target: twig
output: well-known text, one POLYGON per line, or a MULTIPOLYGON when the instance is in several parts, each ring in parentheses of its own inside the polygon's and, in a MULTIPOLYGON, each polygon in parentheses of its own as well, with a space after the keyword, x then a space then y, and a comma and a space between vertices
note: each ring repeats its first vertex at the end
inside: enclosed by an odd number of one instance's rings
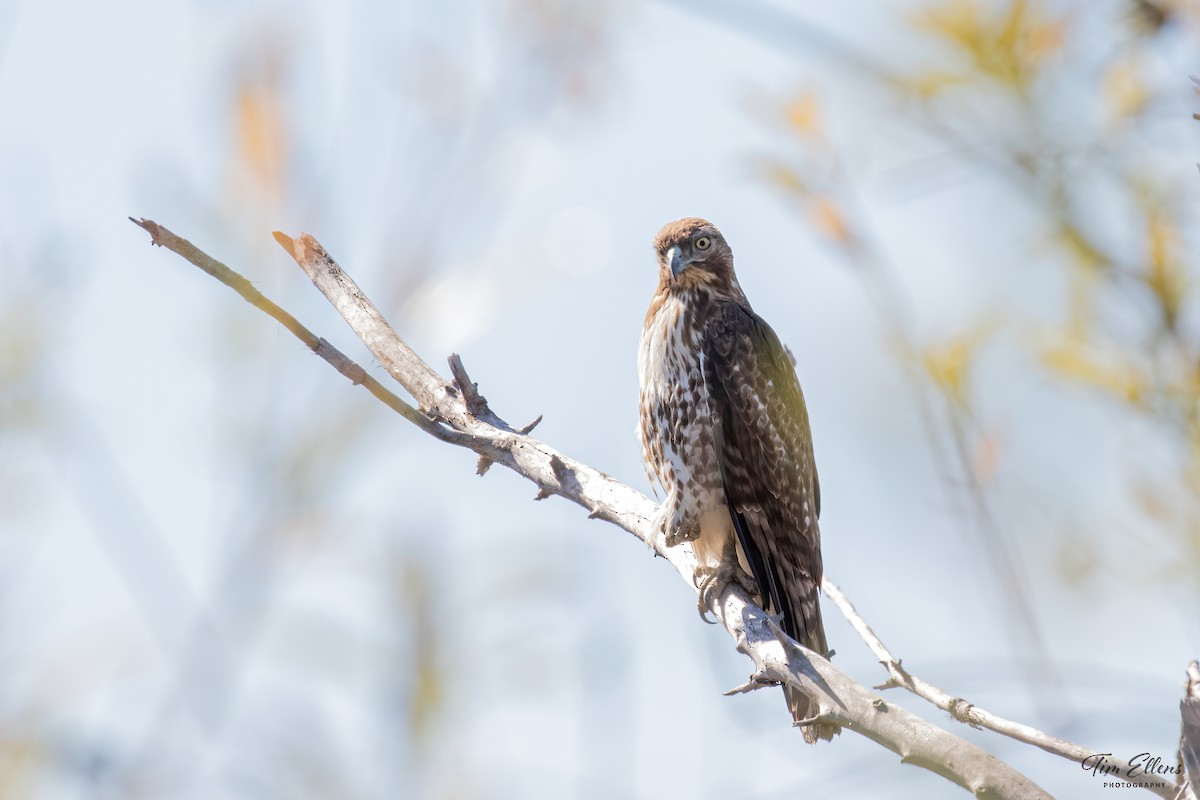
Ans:
MULTIPOLYGON (((437 422, 400 401, 406 417, 441 440, 469 448, 488 460, 508 467, 537 484, 539 497, 557 494, 587 509, 590 516, 608 521, 635 535, 671 564, 692 588, 696 561, 688 546, 666 548, 653 523, 656 508, 651 499, 593 468, 562 455, 545 444, 513 429, 489 410, 479 416, 471 415, 465 396, 411 351, 354 283, 312 237, 304 235, 294 240, 277 232, 276 239, 290 253, 387 370, 437 422)), ((891 705, 834 667, 828 660, 785 637, 779 639, 768 616, 751 601, 734 581, 718 596, 710 599, 710 611, 720 620, 739 648, 753 660, 759 681, 785 683, 807 694, 819 708, 819 718, 835 721, 899 754, 902 762, 922 766, 985 798, 1044 799, 1050 796, 1021 773, 973 745, 899 707, 891 705)), ((150 232, 156 243, 174 250, 202 268, 213 260, 157 224, 144 220, 137 223, 150 232)), ((296 324, 308 337, 287 326, 308 345, 314 336, 296 324)), ((357 381, 359 373, 346 366, 342 374, 357 381)))
MULTIPOLYGON (((440 421, 459 416, 466 410, 456 389, 433 370, 404 343, 352 279, 333 260, 319 243, 309 235, 296 240, 280 232, 274 232, 274 237, 297 262, 391 375, 403 385, 418 402, 419 407, 429 415, 440 421), (399 380, 398 375, 404 375, 406 380, 399 380)), ((479 418, 488 422, 493 415, 489 413, 479 418)))
POLYGON ((477 384, 472 382, 459 355, 455 353, 448 358, 448 362, 457 387, 461 392, 467 407, 468 413, 477 418, 487 414, 490 410, 486 399, 479 393, 477 384))
MULTIPOLYGON (((905 670, 857 611, 838 586, 826 577, 822 584, 822 591, 836 606, 889 673, 889 681, 875 688, 903 688, 947 712, 958 721, 977 728, 985 728, 1081 764, 1084 760, 1098 755, 1097 751, 1050 735, 1030 726, 1002 718, 976 706, 959 697, 955 697, 905 670)), ((1147 774, 1134 769, 1130 763, 1106 755, 1106 764, 1116 767, 1118 772, 1107 775, 1147 789, 1165 798, 1175 798, 1175 791, 1164 787, 1161 776, 1147 774)))
POLYGON ((171 250, 234 290, 248 302, 282 324, 316 354, 356 385, 361 385, 377 398, 426 432, 448 441, 453 433, 422 414, 399 397, 384 387, 360 366, 324 339, 316 336, 291 315, 257 290, 249 280, 197 248, 189 241, 150 220, 129 217, 130 221, 147 231, 151 236, 152 244, 171 250))
POLYGON ((517 432, 523 435, 527 435, 538 426, 543 419, 543 415, 539 414, 536 418, 525 426, 517 430, 517 432))

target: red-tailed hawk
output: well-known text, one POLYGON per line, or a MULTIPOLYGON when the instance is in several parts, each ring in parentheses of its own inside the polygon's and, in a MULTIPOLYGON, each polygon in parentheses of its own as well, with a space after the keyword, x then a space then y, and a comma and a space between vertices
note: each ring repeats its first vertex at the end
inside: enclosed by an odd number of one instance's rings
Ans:
MULTIPOLYGON (((749 572, 765 610, 782 616, 782 627, 790 636, 821 655, 828 652, 818 600, 822 569, 818 523, 820 496, 806 405, 791 360, 773 330, 752 311, 734 273, 732 251, 718 230, 704 219, 688 218, 666 225, 655 238, 660 280, 645 320, 639 351, 640 395, 640 437, 648 475, 664 489, 660 523, 668 547, 690 540, 701 565, 702 610, 708 593, 749 572)), ((794 721, 811 719, 817 711, 803 694, 783 688, 794 721)), ((831 723, 802 725, 804 740, 830 739, 840 729, 831 723)))

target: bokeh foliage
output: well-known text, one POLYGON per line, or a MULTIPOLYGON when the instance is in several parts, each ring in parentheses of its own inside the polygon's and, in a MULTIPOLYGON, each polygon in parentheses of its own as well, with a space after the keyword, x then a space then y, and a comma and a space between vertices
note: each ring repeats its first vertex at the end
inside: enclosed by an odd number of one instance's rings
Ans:
MULTIPOLYGON (((177 355, 212 383, 173 391, 154 384, 156 366, 122 354, 149 405, 165 440, 183 440, 178 405, 198 404, 215 495, 169 512, 155 506, 156 479, 180 469, 166 457, 130 478, 129 453, 57 354, 68 348, 61 320, 86 311, 69 305, 88 289, 85 267, 64 268, 65 222, 37 229, 0 219, 0 530, 20 532, 0 540, 0 661, 9 689, 0 708, 0 796, 204 796, 213 785, 251 797, 491 797, 488 771, 465 756, 461 737, 493 704, 575 679, 637 698, 636 680, 604 661, 616 651, 631 676, 638 656, 627 632, 592 618, 576 664, 563 657, 567 614, 578 540, 562 535, 571 553, 552 562, 473 530, 469 549, 441 528, 455 508, 425 508, 413 475, 430 470, 413 433, 322 371, 284 371, 273 326, 200 279, 177 296, 145 299, 147 318, 166 307, 189 320, 192 349, 177 355), (108 616, 56 634, 41 612, 12 602, 35 569, 42 528, 76 526, 70 547, 94 555, 138 622, 120 625, 108 616), (479 689, 465 665, 482 654, 491 684, 479 689)), ((962 270, 1039 271, 1038 285, 1059 285, 1050 308, 1006 294, 946 325, 929 325, 908 264, 864 209, 873 191, 820 70, 757 114, 779 136, 756 156, 758 186, 786 198, 798 225, 828 246, 829 265, 858 277, 910 387, 946 486, 963 504, 1016 606, 1023 596, 1014 533, 998 510, 1006 477, 1016 472, 1005 421, 988 401, 999 361, 1019 364, 1024 380, 1046 382, 1057 397, 1104 404, 1115 420, 1135 420, 1154 459, 1130 458, 1124 491, 1140 515, 1141 569, 1179 583, 1200 582, 1200 338, 1196 305, 1196 154, 1181 151, 1200 104, 1186 75, 1169 71, 1162 53, 1194 44, 1200 24, 1197 1, 913 0, 879 23, 901 47, 895 59, 831 49, 831 69, 857 76, 879 125, 930 144, 940 155, 916 170, 993 178, 1030 223, 1013 227, 1003 260, 963 257, 962 270)), ((439 322, 461 314, 461 292, 424 293, 455 265, 488 262, 474 247, 504 225, 513 187, 544 128, 622 116, 617 98, 639 79, 621 74, 620 36, 650 13, 699 14, 687 4, 511 0, 501 4, 462 4, 421 24, 371 8, 364 15, 385 34, 346 31, 353 47, 372 48, 368 69, 345 80, 371 85, 384 108, 363 108, 337 92, 311 30, 268 7, 230 18, 227 33, 196 43, 212 95, 188 99, 210 156, 194 174, 181 165, 194 155, 171 150, 167 166, 147 155, 143 209, 103 209, 104 214, 179 212, 178 230, 253 276, 262 290, 323 330, 336 326, 265 233, 302 226, 355 250, 345 261, 389 313, 439 322), (361 139, 339 140, 337 121, 362 117, 396 137, 371 140, 377 193, 348 203, 341 173, 361 139), (470 27, 452 16, 484 7, 470 27), (473 243, 456 234, 460 224, 480 233, 473 243)), ((614 766, 605 747, 623 747, 628 712, 598 693, 579 704, 622 733, 580 725, 592 764, 551 766, 576 771, 580 797, 633 786, 637 752, 614 766)), ((1081 592, 1123 566, 1120 552, 1077 547, 1086 520, 1059 522, 1060 575, 1081 592)), ((41 591, 73 600, 90 596, 73 573, 41 591)), ((108 339, 108 321, 68 335, 108 339)), ((476 330, 507 296, 487 295, 476 330)), ((494 475, 471 491, 512 491, 494 475)), ((491 276, 481 267, 454 286, 491 276)), ((1039 639, 1027 609, 1024 636, 1039 639)), ((711 159, 738 159, 738 144, 711 159)), ((163 270, 185 269, 155 252, 163 270)), ((610 593, 614 576, 594 577, 610 593)))
MULTIPOLYGON (((1064 395, 1091 395, 1143 423, 1148 449, 1168 453, 1172 463, 1149 469, 1136 457, 1128 461, 1127 494, 1140 508, 1154 550, 1153 571, 1186 581, 1200 581, 1200 316, 1197 312, 1194 220, 1199 179, 1193 159, 1179 148, 1198 102, 1187 75, 1164 71, 1162 53, 1194 42, 1200 26, 1200 6, 1193 2, 1035 3, 1022 0, 939 0, 909 8, 900 19, 921 58, 897 64, 860 57, 845 62, 876 90, 881 114, 899 133, 927 137, 962 168, 993 176, 1007 186, 1006 203, 1022 207, 1035 223, 1013 231, 1007 262, 965 257, 961 269, 978 273, 988 264, 1008 271, 1046 270, 1030 284, 1064 286, 1052 313, 1010 297, 966 313, 957 331, 929 331, 918 324, 922 302, 898 290, 906 267, 876 235, 858 200, 869 187, 850 177, 836 135, 830 133, 817 86, 807 85, 779 104, 779 125, 791 132, 786 145, 762 159, 766 181, 795 201, 808 227, 862 277, 928 408, 931 438, 948 440, 966 455, 947 466, 953 482, 985 493, 1005 461, 1005 442, 980 409, 978 384, 989 354, 1000 348, 1021 355, 1029 372, 1042 371, 1064 395)), ((1074 582, 1094 575, 1100 560, 1063 557, 1063 575, 1074 582)), ((1064 526, 1062 553, 1078 552, 1076 533, 1064 526)))

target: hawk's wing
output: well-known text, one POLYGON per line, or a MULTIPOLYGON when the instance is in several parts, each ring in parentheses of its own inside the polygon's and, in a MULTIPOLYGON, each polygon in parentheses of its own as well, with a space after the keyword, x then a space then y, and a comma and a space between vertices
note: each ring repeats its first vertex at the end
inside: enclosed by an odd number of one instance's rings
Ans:
POLYGON ((727 500, 738 538, 768 611, 784 614, 783 628, 790 636, 823 655, 826 649, 817 596, 822 574, 818 521, 820 498, 807 411, 799 383, 784 347, 770 327, 747 308, 735 302, 719 302, 706 323, 702 344, 704 377, 713 419, 716 449, 727 500))

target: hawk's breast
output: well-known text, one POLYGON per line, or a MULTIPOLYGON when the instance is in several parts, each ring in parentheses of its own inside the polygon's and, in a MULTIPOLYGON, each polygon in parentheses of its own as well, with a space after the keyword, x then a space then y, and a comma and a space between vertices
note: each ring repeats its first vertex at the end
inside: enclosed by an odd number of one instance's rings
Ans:
POLYGON ((708 304, 668 294, 648 318, 642 336, 639 352, 639 372, 641 391, 639 432, 648 474, 665 490, 667 503, 677 503, 688 517, 700 522, 713 510, 725 508, 714 442, 713 428, 703 376, 701 348, 704 321, 696 310, 703 310, 708 304))

